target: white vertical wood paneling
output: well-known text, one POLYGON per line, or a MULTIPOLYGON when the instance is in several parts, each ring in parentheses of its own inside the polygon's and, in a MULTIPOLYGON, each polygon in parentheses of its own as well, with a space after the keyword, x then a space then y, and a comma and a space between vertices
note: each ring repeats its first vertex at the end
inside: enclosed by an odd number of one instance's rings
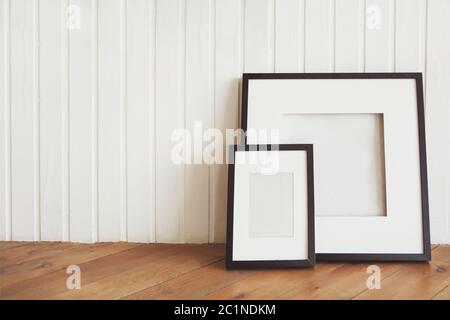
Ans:
POLYGON ((155 65, 156 79, 156 102, 155 106, 156 128, 156 238, 157 242, 179 242, 184 241, 184 164, 174 164, 171 158, 172 147, 174 144, 171 140, 173 130, 184 129, 185 123, 185 15, 185 0, 180 0, 156 1, 156 61, 155 65))
POLYGON ((127 5, 127 48, 127 76, 126 83, 131 85, 127 85, 127 118, 127 198, 128 240, 135 242, 149 242, 154 241, 154 198, 152 194, 152 166, 154 165, 151 144, 154 139, 154 85, 153 81, 154 67, 154 28, 155 24, 154 15, 154 2, 145 0, 128 0, 127 5), (147 69, 142 66, 149 66, 147 69))
POLYGON ((60 240, 67 241, 69 240, 70 227, 69 224, 69 173, 69 120, 69 28, 67 27, 68 21, 68 14, 69 0, 62 0, 60 6, 61 28, 60 26, 61 52, 60 60, 61 64, 61 100, 60 104, 61 110, 61 135, 60 140, 61 146, 61 163, 60 165, 62 172, 62 237, 60 240))
POLYGON ((276 0, 275 5, 275 72, 304 72, 304 29, 305 23, 304 16, 305 0, 276 0))
POLYGON ((245 5, 244 9, 245 19, 244 17, 245 25, 244 64, 245 72, 274 72, 275 65, 274 46, 275 39, 274 26, 274 0, 245 0, 245 5))
POLYGON ((171 141, 173 130, 186 128, 194 135, 194 121, 201 121, 203 130, 213 127, 222 130, 238 127, 240 103, 240 82, 242 72, 294 72, 425 71, 426 104, 431 228, 432 241, 436 243, 450 242, 450 140, 450 21, 450 6, 447 0, 62 0, 0 0, 0 236, 0 240, 39 240, 169 242, 224 242, 226 225, 227 167, 223 164, 206 165, 174 164, 171 158, 173 147, 179 140, 171 141), (81 13, 81 29, 67 30, 66 25, 67 5, 81 13))
POLYGON ((61 138, 63 127, 61 101, 62 86, 61 77, 62 39, 60 35, 62 31, 61 10, 62 2, 58 0, 39 0, 39 30, 40 34, 39 61, 40 117, 40 180, 41 240, 61 240, 63 228, 63 193, 62 149, 61 138))
POLYGON ((149 52, 151 59, 148 67, 150 76, 149 77, 149 89, 148 91, 150 96, 149 107, 149 148, 150 158, 149 162, 150 184, 150 193, 149 197, 150 201, 150 231, 149 235, 152 242, 156 242, 156 110, 156 64, 156 5, 155 0, 152 0, 152 4, 149 8, 149 17, 152 17, 149 34, 149 43, 150 47, 149 52))
POLYGON ((36 45, 35 33, 36 5, 34 1, 19 0, 10 2, 11 18, 11 52, 10 56, 11 62, 11 152, 12 208, 12 240, 35 240, 38 235, 35 234, 36 213, 35 184, 35 152, 34 148, 35 140, 35 120, 36 115, 35 86, 36 67, 35 62, 35 51, 36 45))
POLYGON ((34 208, 34 240, 37 241, 41 240, 41 219, 40 196, 40 90, 39 86, 40 82, 40 74, 39 61, 40 57, 39 53, 40 41, 40 34, 39 25, 40 19, 39 4, 39 0, 34 0, 33 3, 33 196, 34 200, 33 204, 34 208))
POLYGON ((365 39, 365 2, 360 0, 336 0, 335 7, 335 72, 362 72, 364 69, 365 39))
POLYGON ((128 237, 128 223, 127 200, 127 88, 126 79, 127 75, 127 0, 120 0, 120 28, 119 32, 120 38, 120 116, 119 114, 120 122, 120 191, 120 241, 127 241, 128 237))
MULTIPOLYGON (((215 127, 220 130, 225 137, 227 128, 234 129, 238 127, 239 88, 243 65, 243 0, 216 0, 215 23, 215 58, 214 123, 215 127)), ((225 242, 227 195, 227 169, 226 164, 215 164, 213 172, 212 211, 210 212, 213 228, 210 234, 214 233, 211 242, 225 242)), ((222 151, 225 158, 227 146, 225 144, 222 151)))
POLYGON ((214 2, 210 0, 186 0, 186 73, 185 96, 186 128, 189 132, 193 133, 192 138, 193 146, 191 152, 194 163, 185 166, 185 215, 184 219, 185 237, 185 242, 208 242, 209 236, 209 165, 203 162, 203 149, 210 142, 200 140, 203 134, 202 130, 213 128, 212 118, 214 109, 212 76, 214 56, 213 45, 213 18, 214 2))
POLYGON ((7 99, 7 85, 9 82, 9 43, 8 39, 9 31, 9 0, 0 0, 0 17, 2 17, 2 21, 0 24, 0 41, 1 45, 0 56, 0 241, 9 240, 7 236, 7 224, 9 224, 9 213, 7 214, 9 203, 8 199, 9 179, 6 178, 9 176, 9 168, 7 168, 9 153, 7 150, 9 143, 9 115, 9 102, 7 99))
POLYGON ((449 200, 450 196, 449 173, 445 171, 450 162, 448 137, 450 124, 450 21, 450 2, 445 0, 428 0, 427 61, 427 75, 426 116, 429 182, 431 235, 433 243, 450 243, 449 200))
POLYGON ((98 155, 99 151, 98 142, 99 138, 98 121, 98 0, 92 0, 91 5, 91 13, 90 17, 91 23, 91 61, 92 65, 91 80, 92 89, 91 104, 91 167, 92 171, 90 179, 91 179, 91 207, 92 241, 99 241, 99 212, 98 171, 98 155))
POLYGON ((5 183, 5 240, 12 240, 12 210, 11 165, 11 41, 10 22, 11 18, 10 11, 10 0, 5 0, 5 22, 4 26, 6 35, 5 34, 4 61, 5 65, 4 90, 4 104, 5 108, 4 111, 5 120, 4 124, 5 152, 5 176, 6 174, 5 183))
POLYGON ((90 242, 96 240, 97 228, 93 221, 97 216, 96 198, 97 191, 93 182, 96 178, 96 160, 96 155, 92 150, 97 141, 97 123, 92 120, 96 119, 97 105, 96 93, 97 87, 97 69, 96 36, 97 32, 96 23, 97 2, 88 0, 70 0, 70 5, 80 7, 81 17, 81 28, 70 30, 69 41, 69 127, 69 157, 70 169, 69 176, 70 186, 69 210, 70 214, 69 221, 70 228, 69 235, 71 241, 90 242))
MULTIPOLYGON (((426 89, 425 61, 426 49, 426 19, 427 9, 426 7, 427 1, 417 0, 397 0, 396 5, 396 16, 395 20, 396 26, 395 35, 396 39, 395 44, 395 71, 402 72, 415 71, 424 73, 424 89, 426 89)), ((432 234, 434 238, 438 234, 444 231, 438 231, 439 224, 431 226, 433 230, 432 234)), ((433 188, 432 179, 430 179, 429 189, 430 195, 433 188)), ((435 215, 431 214, 432 225, 434 220, 435 215)), ((427 121, 425 126, 429 127, 427 121)), ((432 195, 430 198, 434 198, 432 195)))
POLYGON ((121 66, 121 31, 124 23, 121 18, 121 0, 99 0, 98 5, 98 217, 99 241, 110 241, 121 238, 121 172, 121 155, 122 151, 121 138, 123 128, 121 124, 122 93, 121 81, 122 77, 121 66))
POLYGON ((414 71, 425 72, 426 35, 426 1, 420 0, 397 0, 396 5, 396 31, 395 54, 395 70, 401 72, 414 71))
POLYGON ((334 0, 305 0, 305 72, 334 72, 334 40, 335 38, 334 29, 335 4, 334 0))
POLYGON ((395 64, 395 0, 366 0, 366 29, 365 40, 366 44, 365 53, 365 72, 394 72, 395 64))

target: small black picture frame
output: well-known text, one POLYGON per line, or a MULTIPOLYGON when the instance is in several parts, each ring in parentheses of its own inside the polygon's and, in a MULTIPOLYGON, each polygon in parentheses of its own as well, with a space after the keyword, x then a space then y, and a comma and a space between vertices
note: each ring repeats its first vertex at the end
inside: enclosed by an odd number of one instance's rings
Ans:
MULTIPOLYGON (((332 252, 328 253, 324 252, 320 252, 316 254, 317 261, 326 262, 336 262, 340 261, 351 262, 366 261, 407 262, 425 262, 431 260, 431 254, 428 193, 426 145, 425 132, 424 101, 423 94, 422 73, 410 73, 249 73, 243 74, 242 93, 241 127, 246 133, 248 128, 248 120, 249 116, 248 112, 249 84, 249 80, 266 80, 281 79, 279 80, 300 79, 316 80, 341 79, 409 79, 415 81, 415 90, 417 109, 418 145, 419 152, 418 157, 420 172, 421 219, 422 223, 420 235, 423 247, 423 252, 419 253, 394 253, 390 252, 382 253, 378 252, 374 253, 369 251, 363 252, 350 252, 343 249, 340 253, 332 252)), ((246 135, 244 143, 248 143, 246 135)))
POLYGON ((290 268, 311 267, 315 266, 314 206, 314 180, 313 157, 313 144, 281 144, 279 145, 238 145, 230 146, 230 151, 233 155, 233 161, 237 151, 273 151, 277 150, 282 151, 306 151, 307 203, 307 252, 307 258, 302 260, 242 260, 238 261, 233 259, 233 246, 234 208, 235 174, 235 165, 234 161, 228 164, 228 181, 227 216, 226 267, 230 269, 245 269, 268 268, 290 268))

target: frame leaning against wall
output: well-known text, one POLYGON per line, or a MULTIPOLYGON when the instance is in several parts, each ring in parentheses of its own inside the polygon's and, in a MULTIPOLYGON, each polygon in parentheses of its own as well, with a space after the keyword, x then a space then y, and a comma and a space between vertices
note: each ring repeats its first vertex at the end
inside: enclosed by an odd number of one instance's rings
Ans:
POLYGON ((226 264, 227 268, 249 269, 258 268, 283 268, 312 267, 315 263, 315 241, 314 210, 314 179, 313 156, 313 146, 310 144, 282 144, 278 145, 238 145, 230 146, 230 153, 234 156, 228 166, 228 180, 227 223, 226 260, 226 264), (236 151, 262 151, 306 151, 306 166, 305 171, 306 175, 307 205, 307 233, 306 237, 307 241, 307 258, 300 260, 240 260, 233 259, 234 245, 234 225, 235 221, 234 216, 235 212, 234 208, 235 204, 235 164, 234 162, 236 151))
MULTIPOLYGON (((340 248, 337 252, 324 252, 318 251, 316 255, 317 261, 429 261, 431 257, 428 196, 427 173, 424 110, 422 79, 422 73, 287 73, 281 74, 259 73, 243 74, 241 126, 246 133, 252 128, 248 128, 249 113, 249 82, 256 80, 334 80, 350 79, 353 80, 378 79, 382 80, 401 79, 406 79, 414 81, 417 109, 417 126, 418 137, 414 137, 418 142, 418 147, 419 153, 417 158, 419 162, 420 172, 420 186, 416 186, 420 188, 421 208, 416 208, 421 211, 421 234, 417 234, 417 239, 421 238, 422 242, 422 252, 371 252, 370 250, 363 252, 356 252, 348 251, 344 248, 340 248)), ((245 138, 245 143, 267 143, 264 141, 255 141, 255 139, 248 141, 247 134, 245 138)), ((317 237, 323 236, 317 233, 317 219, 316 222, 316 250, 317 248, 317 237)), ((316 165, 314 170, 321 170, 316 165)), ((286 141, 280 140, 279 143, 286 143, 286 141)), ((299 143, 303 143, 303 141, 295 141, 299 143)))

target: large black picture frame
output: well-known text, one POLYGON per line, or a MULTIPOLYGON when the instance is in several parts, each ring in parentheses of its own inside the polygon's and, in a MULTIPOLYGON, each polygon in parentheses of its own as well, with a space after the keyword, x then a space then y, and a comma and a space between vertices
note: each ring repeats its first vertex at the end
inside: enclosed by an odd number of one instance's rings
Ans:
MULTIPOLYGON (((431 260, 430 228, 429 219, 429 201, 428 197, 427 164, 425 130, 424 103, 422 79, 422 73, 243 73, 242 94, 241 128, 246 132, 247 131, 248 109, 248 90, 249 80, 260 79, 414 79, 416 86, 417 107, 419 142, 420 178, 421 184, 422 222, 423 253, 417 254, 388 253, 384 254, 366 252, 368 253, 320 253, 316 254, 316 260, 325 262, 348 261, 400 261, 423 262, 431 260)), ((245 143, 247 143, 247 138, 245 137, 245 143)))
POLYGON ((234 160, 236 151, 274 150, 287 151, 291 150, 296 151, 301 150, 306 151, 307 161, 307 193, 308 237, 308 259, 304 260, 268 260, 246 261, 237 261, 233 260, 233 234, 234 212, 234 200, 235 166, 234 161, 228 164, 228 186, 227 209, 227 224, 226 257, 226 267, 230 269, 245 269, 268 268, 287 268, 310 267, 315 266, 315 238, 314 234, 315 230, 314 221, 314 179, 313 156, 313 144, 282 144, 278 145, 238 145, 230 146, 230 150, 233 154, 234 160))

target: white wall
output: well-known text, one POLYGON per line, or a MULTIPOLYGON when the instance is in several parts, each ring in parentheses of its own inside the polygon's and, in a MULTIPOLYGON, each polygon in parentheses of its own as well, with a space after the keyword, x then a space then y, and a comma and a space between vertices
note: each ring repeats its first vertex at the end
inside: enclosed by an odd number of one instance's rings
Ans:
POLYGON ((226 168, 222 166, 176 166, 169 161, 172 129, 181 127, 192 128, 194 120, 202 120, 204 127, 237 128, 239 112, 240 80, 242 72, 307 72, 422 71, 425 75, 431 230, 433 243, 450 243, 450 31, 450 0, 122 0, 0 0, 0 240, 136 241, 149 242, 223 242, 225 237, 226 195, 226 168), (81 7, 81 29, 67 30, 65 20, 68 4, 81 7), (382 18, 379 28, 371 22, 378 7, 382 18))

